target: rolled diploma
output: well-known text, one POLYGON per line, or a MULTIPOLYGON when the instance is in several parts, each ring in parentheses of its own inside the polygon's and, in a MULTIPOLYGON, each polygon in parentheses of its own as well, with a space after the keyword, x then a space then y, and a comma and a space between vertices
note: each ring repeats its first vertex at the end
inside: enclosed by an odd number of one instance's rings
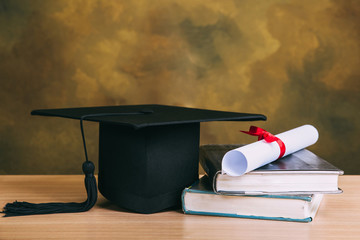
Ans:
MULTIPOLYGON (((269 143, 264 140, 258 141, 230 151, 225 154, 222 161, 222 173, 232 176, 239 176, 278 159, 280 152, 280 148, 277 142, 273 142, 269 143)), ((307 147, 315 143, 318 139, 319 135, 317 129, 311 125, 304 125, 282 133, 275 136, 282 140, 286 148, 284 156, 285 156, 307 147)))

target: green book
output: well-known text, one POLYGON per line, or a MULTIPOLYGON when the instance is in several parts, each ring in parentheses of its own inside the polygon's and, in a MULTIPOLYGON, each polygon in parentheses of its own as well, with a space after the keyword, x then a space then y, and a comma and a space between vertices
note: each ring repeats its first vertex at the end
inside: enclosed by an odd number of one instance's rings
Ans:
POLYGON ((323 195, 319 194, 287 195, 234 195, 216 194, 212 189, 211 182, 206 174, 205 176, 188 188, 185 188, 182 194, 182 209, 185 214, 206 215, 212 216, 245 218, 271 220, 289 221, 302 222, 311 222, 314 218, 317 211, 320 205, 323 195))

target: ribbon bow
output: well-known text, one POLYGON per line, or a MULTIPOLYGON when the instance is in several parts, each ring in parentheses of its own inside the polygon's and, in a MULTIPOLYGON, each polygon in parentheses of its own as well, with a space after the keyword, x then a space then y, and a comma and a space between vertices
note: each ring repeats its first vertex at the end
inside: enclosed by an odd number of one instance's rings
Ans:
POLYGON ((280 154, 278 158, 278 159, 284 156, 286 149, 285 145, 282 140, 272 134, 261 128, 255 126, 251 126, 249 130, 250 131, 241 131, 241 132, 254 136, 258 136, 258 141, 262 140, 263 139, 267 142, 269 143, 274 142, 276 141, 278 144, 280 148, 280 154))

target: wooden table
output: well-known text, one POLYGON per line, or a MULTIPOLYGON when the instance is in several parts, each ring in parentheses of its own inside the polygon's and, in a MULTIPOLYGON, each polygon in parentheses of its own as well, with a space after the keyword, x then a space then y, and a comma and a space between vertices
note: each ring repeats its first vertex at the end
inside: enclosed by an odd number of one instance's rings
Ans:
MULTIPOLYGON (((80 213, 26 216, 18 217, 0 218, 0 239, 82 239, 248 239, 360 239, 360 176, 346 176, 340 176, 339 184, 345 193, 338 195, 326 195, 314 221, 310 223, 302 223, 275 221, 189 215, 184 215, 181 210, 176 210, 147 215, 127 212, 115 206, 100 196, 96 206, 88 212, 80 213)), ((67 201, 83 201, 85 197, 85 192, 83 184, 83 176, 66 175, 46 176, 0 176, 0 208, 6 203, 16 200, 34 202, 67 201)))

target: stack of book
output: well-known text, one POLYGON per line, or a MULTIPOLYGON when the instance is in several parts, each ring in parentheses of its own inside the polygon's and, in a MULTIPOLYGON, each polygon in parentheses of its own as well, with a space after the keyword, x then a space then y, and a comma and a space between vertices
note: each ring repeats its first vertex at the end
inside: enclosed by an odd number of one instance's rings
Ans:
POLYGON ((319 207, 324 194, 332 194, 341 193, 342 191, 338 186, 338 176, 344 172, 305 148, 259 168, 241 176, 231 176, 221 173, 221 164, 222 158, 226 152, 239 147, 241 145, 205 145, 200 147, 200 163, 207 174, 197 182, 183 191, 182 198, 182 207, 185 214, 192 214, 222 216, 248 218, 291 221, 306 222, 312 222, 319 207))

